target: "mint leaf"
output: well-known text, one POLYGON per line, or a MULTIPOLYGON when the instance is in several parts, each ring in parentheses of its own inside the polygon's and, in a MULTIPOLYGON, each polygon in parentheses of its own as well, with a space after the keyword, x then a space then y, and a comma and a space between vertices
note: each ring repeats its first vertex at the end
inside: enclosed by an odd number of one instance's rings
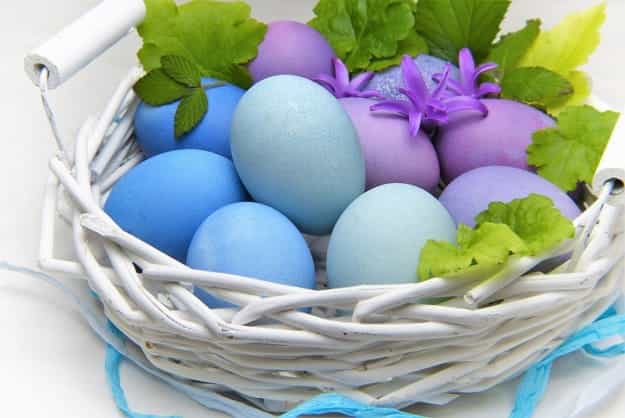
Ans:
POLYGON ((553 201, 548 197, 536 194, 532 194, 526 198, 514 200, 506 204, 499 202, 491 203, 488 209, 477 216, 476 221, 478 226, 487 223, 506 224, 524 241, 529 251, 529 255, 536 255, 554 248, 564 241, 573 238, 575 234, 575 229, 571 221, 562 214, 554 205, 553 201))
POLYGON ((574 190, 579 182, 591 183, 595 172, 620 114, 613 112, 600 112, 592 107, 586 105, 565 108, 559 115, 557 127, 538 131, 533 134, 533 142, 528 148, 528 162, 537 168, 540 175, 565 190, 574 190))
POLYGON ((142 78, 135 84, 134 89, 135 93, 146 103, 153 106, 158 106, 173 102, 183 97, 189 93, 189 88, 186 86, 177 82, 171 78, 161 69, 157 69, 151 71, 142 78))
POLYGON ((428 43, 431 55, 453 62, 457 62, 459 51, 467 46, 471 50, 476 61, 480 62, 488 56, 493 42, 500 29, 500 25, 510 5, 510 0, 419 0, 417 4, 415 25, 419 34, 423 36, 428 43))
POLYGON ((264 38, 267 29, 266 25, 251 18, 251 7, 242 2, 224 2, 196 0, 177 6, 173 0, 146 0, 147 11, 145 21, 137 28, 145 43, 138 56, 146 71, 160 67, 161 57, 171 55, 184 57, 195 64, 202 76, 212 76, 219 75, 222 80, 247 88, 253 83, 246 65, 257 55, 258 46, 264 38))
POLYGON ((413 13, 414 5, 414 0, 320 0, 314 9, 315 17, 308 24, 323 34, 335 51, 338 57, 343 60, 351 72, 376 69, 380 70, 390 66, 396 65, 404 54, 423 52, 422 47, 417 44, 418 40, 413 35, 415 22, 413 13))
POLYGON ((606 18, 606 4, 602 3, 589 9, 569 15, 561 22, 550 30, 542 32, 522 60, 521 66, 541 66, 558 73, 568 79, 573 84, 575 92, 569 101, 561 102, 549 109, 551 113, 556 114, 566 105, 576 105, 583 104, 591 93, 587 76, 580 71, 574 71, 580 66, 586 63, 591 55, 596 49, 600 42, 600 30, 606 18))
POLYGON ((189 95, 184 98, 180 103, 175 115, 175 134, 176 138, 180 138, 187 133, 194 129, 201 121, 207 112, 209 107, 207 94, 203 89, 197 88, 189 95))
POLYGON ((539 67, 524 67, 512 70, 506 74, 501 84, 502 90, 502 97, 546 108, 552 103, 570 98, 573 93, 573 86, 567 79, 552 71, 539 67))
POLYGON ((434 277, 450 277, 478 273, 484 275, 493 274, 502 268, 511 256, 535 256, 552 250, 566 240, 574 237, 575 231, 572 222, 562 215, 554 205, 552 200, 544 196, 534 194, 522 199, 514 200, 508 203, 494 202, 487 209, 476 217, 477 225, 474 230, 464 224, 459 226, 457 237, 457 245, 440 241, 428 241, 422 250, 418 270, 419 277, 424 280, 434 277))
POLYGON ((418 270, 418 275, 423 281, 435 277, 447 277, 469 273, 473 270, 485 271, 498 269, 506 263, 511 254, 523 255, 527 254, 528 250, 522 239, 517 236, 508 225, 491 223, 485 223, 474 230, 464 224, 459 226, 457 237, 457 245, 442 241, 428 241, 421 252, 418 270))
POLYGON ((506 73, 517 68, 521 60, 535 41, 539 34, 541 22, 537 20, 529 20, 524 28, 516 32, 510 33, 502 36, 499 40, 493 47, 485 61, 490 62, 495 62, 499 66, 495 73, 498 80, 502 80, 506 73))
POLYGON ((402 52, 393 57, 373 60, 368 67, 368 71, 380 71, 389 67, 399 65, 404 54, 407 54, 414 57, 419 55, 428 53, 429 49, 423 37, 422 37, 415 32, 410 34, 407 38, 398 43, 398 50, 402 52))
POLYGON ((163 71, 174 80, 189 87, 201 87, 201 73, 195 64, 182 56, 170 55, 161 57, 161 63, 163 71))

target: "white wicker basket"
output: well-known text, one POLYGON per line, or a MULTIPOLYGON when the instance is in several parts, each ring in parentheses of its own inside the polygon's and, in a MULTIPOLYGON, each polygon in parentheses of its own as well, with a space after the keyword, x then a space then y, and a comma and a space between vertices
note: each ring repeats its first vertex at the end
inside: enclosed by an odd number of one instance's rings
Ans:
MULTIPOLYGON (((462 394, 483 391, 517 375, 550 352, 575 331, 593 321, 620 296, 623 286, 624 227, 623 216, 625 168, 624 147, 612 140, 592 187, 598 198, 575 222, 577 237, 549 254, 515 259, 495 277, 439 278, 409 285, 369 286, 315 291, 278 285, 255 279, 193 270, 121 230, 102 210, 103 201, 117 180, 143 159, 133 141, 132 120, 138 101, 131 88, 142 72, 134 68, 120 84, 104 111, 96 118, 87 119, 74 143, 73 152, 66 152, 48 101, 48 88, 58 86, 122 36, 142 18, 145 12, 142 0, 108 0, 26 58, 26 69, 40 89, 61 152, 50 160, 51 177, 45 199, 42 230, 41 267, 47 270, 87 278, 92 289, 97 293, 110 320, 143 350, 150 363, 203 389, 236 393, 265 410, 283 411, 324 391, 339 392, 366 403, 402 408, 418 402, 441 404, 462 394), (73 241, 76 261, 54 258, 55 225, 60 218, 71 225, 73 234, 62 238, 73 241), (241 309, 211 310, 192 294, 192 285, 198 285, 222 299, 241 305, 241 309), (538 265, 572 252, 572 257, 549 273, 530 272, 538 265), (90 28, 105 21, 110 29, 97 34, 90 28), (426 300, 439 297, 452 298, 447 302, 431 306, 426 300), (310 315, 297 309, 312 307, 310 315)), ((323 272, 324 241, 309 239, 319 268, 323 272)))

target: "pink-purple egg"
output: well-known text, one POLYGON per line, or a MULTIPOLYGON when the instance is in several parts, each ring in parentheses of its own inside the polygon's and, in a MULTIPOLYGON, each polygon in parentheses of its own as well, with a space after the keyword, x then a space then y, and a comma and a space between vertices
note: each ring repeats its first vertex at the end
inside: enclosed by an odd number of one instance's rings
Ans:
POLYGON ((372 113, 369 108, 376 102, 369 99, 357 98, 344 98, 339 100, 350 116, 359 136, 360 142, 366 160, 366 185, 367 189, 390 183, 400 183, 411 184, 432 192, 440 181, 440 171, 438 159, 434 148, 428 136, 420 131, 417 137, 411 137, 407 120, 395 115, 372 113))
POLYGON ((539 194, 550 198, 563 215, 572 220, 582 212, 571 198, 556 186, 545 179, 531 172, 513 167, 490 166, 476 169, 461 175, 448 185, 440 197, 440 201, 447 209, 457 223, 471 226, 475 226, 475 217, 487 208, 491 202, 502 202, 507 203, 513 200, 527 197, 531 194, 539 194))
POLYGON ((551 127, 556 123, 548 115, 530 106, 514 101, 498 99, 482 99, 488 109, 489 113, 486 117, 477 112, 469 111, 453 114, 450 118, 450 122, 441 128, 436 145, 439 155, 443 179, 448 182, 469 171, 480 167, 496 165, 514 167, 529 170, 526 151, 532 140, 532 136, 535 131, 551 127))
POLYGON ((266 78, 277 75, 295 75, 311 79, 321 74, 333 75, 332 60, 335 56, 333 49, 321 34, 313 28, 302 23, 291 21, 278 21, 269 24, 267 33, 263 42, 260 44, 257 57, 248 66, 255 83, 266 78))

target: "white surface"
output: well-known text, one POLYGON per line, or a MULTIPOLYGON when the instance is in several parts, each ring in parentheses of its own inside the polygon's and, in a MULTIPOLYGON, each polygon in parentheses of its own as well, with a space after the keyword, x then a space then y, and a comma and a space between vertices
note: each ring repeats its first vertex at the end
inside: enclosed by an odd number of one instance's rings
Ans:
MULTIPOLYGON (((4 416, 84 417, 98 418, 121 416, 116 410, 109 394, 103 370, 104 347, 58 291, 21 276, 2 272, 0 278, 0 327, 5 333, 4 343, 0 347, 0 355, 4 360, 0 387, 4 416)), ((0 111, 5 128, 1 155, 2 215, 0 219, 0 259, 34 267, 37 250, 39 217, 48 159, 54 147, 36 91, 23 72, 22 60, 25 54, 96 3, 96 0, 66 0, 55 2, 40 0, 23 0, 0 4, 0 22, 2 29, 2 64, 0 68, 3 90, 0 111)), ((137 39, 127 39, 52 96, 57 109, 63 109, 61 130, 73 135, 86 116, 99 111, 119 80, 134 61, 134 52, 138 46, 137 39)), ((624 48, 622 43, 625 38, 625 0, 612 0, 602 46, 588 67, 595 81, 595 92, 617 108, 625 106, 624 48)), ((123 382, 133 407, 142 412, 182 415, 186 418, 217 416, 128 366, 123 372, 123 382)), ((597 3, 589 0, 514 0, 507 28, 518 29, 526 18, 541 16, 546 25, 554 23, 568 12, 597 3)), ((258 18, 307 18, 314 2, 310 0, 251 0, 258 18)), ((625 387, 602 410, 595 413, 592 418, 622 418, 625 414, 625 387)))

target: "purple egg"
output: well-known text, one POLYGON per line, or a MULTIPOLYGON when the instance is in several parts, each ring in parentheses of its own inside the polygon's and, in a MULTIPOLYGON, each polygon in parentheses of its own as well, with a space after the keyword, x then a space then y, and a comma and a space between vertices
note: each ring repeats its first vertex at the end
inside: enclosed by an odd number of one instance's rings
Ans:
POLYGON ((366 163, 366 186, 368 190, 384 184, 393 183, 400 183, 411 184, 432 192, 438 184, 440 179, 440 170, 437 154, 428 136, 420 130, 418 137, 412 137, 409 132, 409 128, 407 120, 395 115, 372 113, 369 108, 376 102, 369 99, 357 98, 344 98, 339 100, 349 115, 358 132, 366 163))
POLYGON ((269 24, 267 33, 264 40, 260 45, 256 59, 249 64, 249 69, 255 83, 271 76, 287 74, 300 76, 311 79, 321 74, 333 75, 332 59, 336 56, 333 49, 321 34, 311 27, 302 23, 291 21, 278 21, 269 24))
POLYGON ((489 204, 493 202, 502 202, 507 203, 513 200, 527 197, 531 194, 539 194, 550 198, 563 215, 572 220, 576 218, 581 212, 573 200, 565 193, 556 186, 543 178, 533 173, 517 168, 498 166, 490 166, 476 169, 462 175, 449 184, 440 197, 441 202, 451 214, 457 224, 464 224, 475 227, 475 217, 488 208, 489 204))
POLYGON ((514 167, 526 170, 531 170, 528 164, 526 151, 532 140, 532 136, 535 131, 554 126, 555 122, 546 114, 530 106, 515 101, 496 99, 482 99, 489 111, 488 116, 484 117, 479 113, 472 111, 460 112, 450 116, 450 122, 441 128, 436 145, 439 155, 443 179, 448 182, 465 173, 476 168, 495 165, 514 167))

